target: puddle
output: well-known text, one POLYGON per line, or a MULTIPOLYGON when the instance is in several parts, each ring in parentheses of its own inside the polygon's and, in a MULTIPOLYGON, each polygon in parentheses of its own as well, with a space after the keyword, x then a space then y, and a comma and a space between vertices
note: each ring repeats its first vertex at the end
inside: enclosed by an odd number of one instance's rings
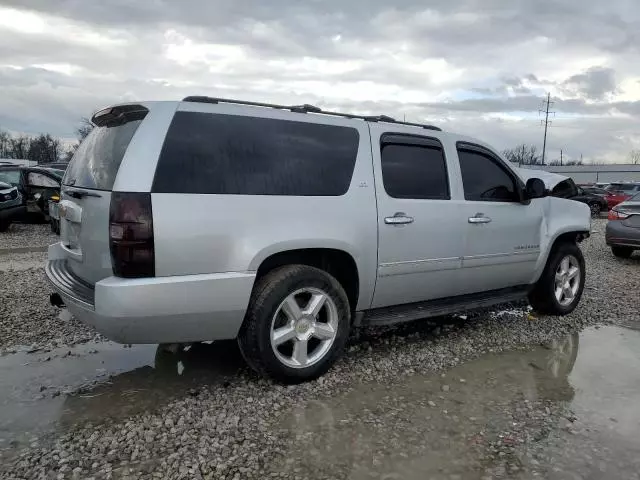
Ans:
POLYGON ((166 404, 174 398, 200 386, 214 384, 236 374, 243 364, 236 342, 221 342, 194 345, 188 351, 172 354, 155 345, 136 345, 129 347, 109 342, 92 343, 35 354, 17 353, 0 357, 0 449, 22 445, 35 435, 89 421, 97 422, 109 418, 119 419, 147 410, 153 410, 166 404))
POLYGON ((286 462, 278 468, 287 473, 338 478, 430 479, 471 478, 532 478, 541 475, 545 478, 637 478, 640 458, 640 332, 611 327, 589 329, 527 352, 511 352, 489 355, 447 371, 445 375, 413 376, 393 385, 364 384, 347 394, 324 401, 313 401, 294 412, 286 426, 296 438, 294 449, 283 456, 296 460, 292 465, 286 462), (491 441, 504 442, 513 447, 512 454, 494 451, 491 441), (503 464, 511 461, 510 470, 503 464))

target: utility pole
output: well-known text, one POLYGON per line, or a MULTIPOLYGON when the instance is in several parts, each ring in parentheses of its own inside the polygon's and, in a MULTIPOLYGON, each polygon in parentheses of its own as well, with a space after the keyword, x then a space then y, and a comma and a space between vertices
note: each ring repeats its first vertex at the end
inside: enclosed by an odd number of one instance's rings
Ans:
POLYGON ((560 166, 564 165, 563 164, 563 151, 561 148, 560 153, 560 166))
POLYGON ((549 120, 549 113, 553 114, 556 112, 550 112, 550 107, 554 102, 550 102, 550 93, 548 93, 545 101, 543 101, 544 109, 539 109, 539 113, 545 112, 545 120, 541 122, 544 126, 544 135, 542 157, 542 165, 546 164, 545 163, 546 147, 547 133, 547 129, 551 122, 549 120))

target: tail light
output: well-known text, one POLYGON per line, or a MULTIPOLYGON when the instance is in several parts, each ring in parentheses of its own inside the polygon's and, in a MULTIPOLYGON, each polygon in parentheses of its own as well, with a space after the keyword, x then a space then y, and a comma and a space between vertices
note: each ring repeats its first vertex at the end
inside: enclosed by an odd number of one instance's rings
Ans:
POLYGON ((115 276, 130 278, 151 277, 155 276, 155 264, 154 241, 151 193, 135 193, 113 192, 111 198, 109 221, 110 250, 113 270, 115 276))
POLYGON ((628 214, 618 211, 620 210, 611 209, 608 214, 608 220, 624 220, 628 218, 629 216, 628 214))

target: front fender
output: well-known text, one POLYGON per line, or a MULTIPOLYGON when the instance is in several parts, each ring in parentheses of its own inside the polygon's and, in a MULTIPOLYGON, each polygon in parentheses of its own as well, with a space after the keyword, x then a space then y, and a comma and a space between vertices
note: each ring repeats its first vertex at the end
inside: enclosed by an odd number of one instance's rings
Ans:
POLYGON ((588 235, 591 229, 591 212, 588 205, 575 201, 552 197, 548 197, 549 202, 545 209, 546 231, 541 234, 541 254, 536 265, 533 281, 534 284, 540 277, 547 263, 549 257, 556 243, 561 237, 565 237, 569 234, 582 235, 586 234, 588 235))

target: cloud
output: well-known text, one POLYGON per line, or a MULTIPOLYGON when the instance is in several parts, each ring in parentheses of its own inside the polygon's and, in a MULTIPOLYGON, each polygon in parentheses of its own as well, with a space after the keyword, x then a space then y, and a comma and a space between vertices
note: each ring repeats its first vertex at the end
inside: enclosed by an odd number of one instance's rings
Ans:
POLYGON ((586 98, 593 100, 602 100, 606 97, 615 94, 617 90, 617 86, 615 76, 615 72, 612 68, 593 67, 582 73, 573 75, 563 82, 564 86, 570 89, 574 89, 580 94, 586 98))
POLYGON ((0 128, 37 133, 45 131, 64 137, 72 136, 77 121, 103 105, 138 99, 179 99, 187 95, 200 94, 290 104, 309 103, 332 109, 393 116, 434 123, 488 140, 501 149, 524 141, 541 144, 538 111, 546 91, 551 93, 556 114, 549 136, 549 152, 581 152, 588 158, 623 159, 639 139, 633 128, 640 119, 640 64, 636 63, 640 42, 640 7, 635 0, 610 0, 606 5, 595 1, 549 0, 544 2, 488 0, 395 1, 370 0, 307 2, 240 0, 233 2, 208 2, 204 0, 167 1, 0 0, 0 128))

